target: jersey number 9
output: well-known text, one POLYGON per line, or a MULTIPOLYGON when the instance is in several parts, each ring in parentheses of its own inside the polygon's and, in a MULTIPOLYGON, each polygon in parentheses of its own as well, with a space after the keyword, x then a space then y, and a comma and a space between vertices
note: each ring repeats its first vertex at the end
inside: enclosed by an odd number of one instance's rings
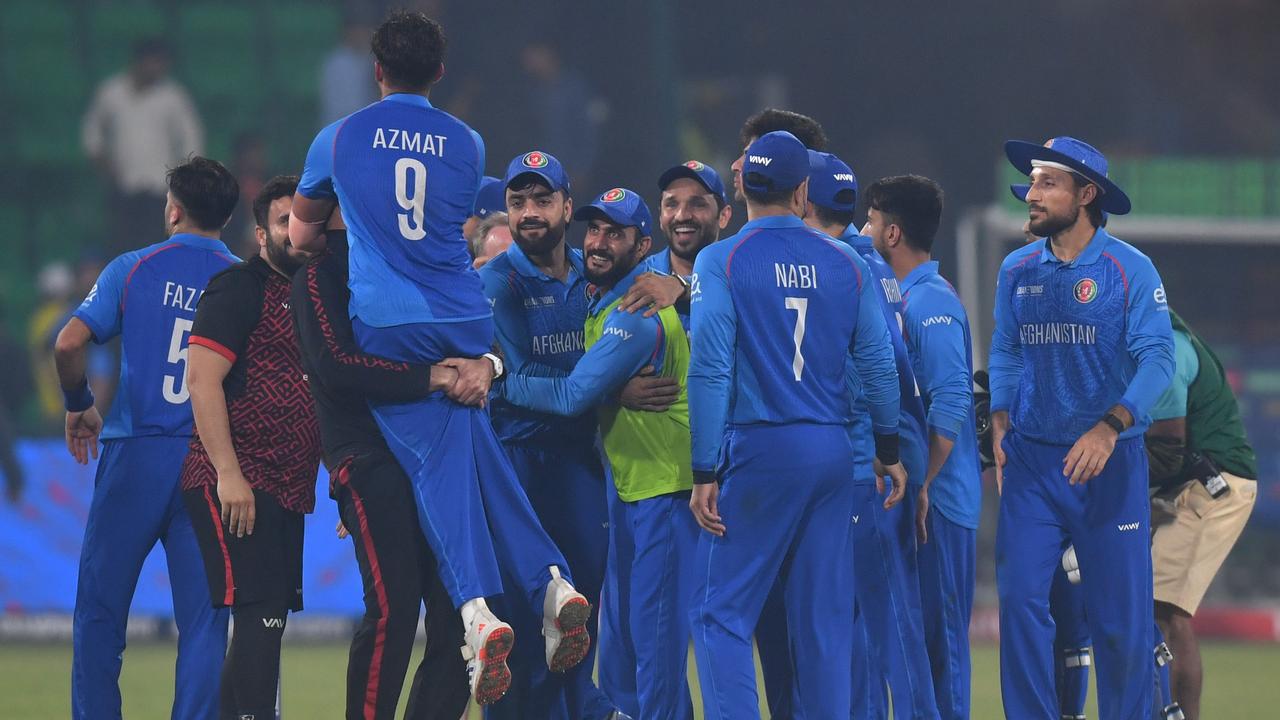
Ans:
POLYGON ((403 237, 411 241, 420 241, 427 235, 424 220, 424 213, 426 198, 427 170, 424 164, 417 159, 405 157, 397 160, 395 166, 395 189, 397 204, 406 212, 398 214, 399 230, 403 237))

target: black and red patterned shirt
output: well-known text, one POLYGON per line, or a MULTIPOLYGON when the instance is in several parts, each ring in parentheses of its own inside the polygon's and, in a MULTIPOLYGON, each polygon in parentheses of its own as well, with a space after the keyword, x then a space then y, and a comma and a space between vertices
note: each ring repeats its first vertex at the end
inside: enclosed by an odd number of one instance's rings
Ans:
MULTIPOLYGON (((290 306, 290 280, 275 271, 259 256, 214 275, 200 300, 189 342, 222 354, 233 365, 222 385, 226 396, 231 438, 243 475, 252 487, 271 495, 287 510, 306 513, 314 509, 320 449, 318 422, 298 348, 290 306)), ((217 474, 204 447, 197 428, 182 470, 181 485, 184 490, 217 484, 217 474)))

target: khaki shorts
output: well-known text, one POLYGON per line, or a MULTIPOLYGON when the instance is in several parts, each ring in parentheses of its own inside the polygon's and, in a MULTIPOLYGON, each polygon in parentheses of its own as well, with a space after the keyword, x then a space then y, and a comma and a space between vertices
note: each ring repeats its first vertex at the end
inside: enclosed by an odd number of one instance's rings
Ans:
POLYGON ((1200 481, 1189 482, 1174 496, 1164 494, 1155 496, 1152 503, 1154 599, 1177 607, 1193 616, 1210 584, 1244 528, 1256 500, 1257 482, 1221 472, 1231 489, 1228 495, 1215 501, 1200 481))

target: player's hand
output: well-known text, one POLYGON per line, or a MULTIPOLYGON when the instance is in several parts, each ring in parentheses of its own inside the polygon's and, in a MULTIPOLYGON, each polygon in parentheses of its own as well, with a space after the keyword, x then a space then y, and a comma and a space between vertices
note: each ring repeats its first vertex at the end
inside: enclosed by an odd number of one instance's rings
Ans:
POLYGON ((494 375, 494 364, 489 360, 483 357, 474 359, 464 358, 447 358, 438 365, 455 369, 458 374, 458 378, 446 393, 447 397, 463 405, 481 408, 485 406, 494 375))
POLYGON ((242 537, 253 534, 256 517, 256 508, 254 495, 251 486, 239 471, 218 474, 217 493, 222 511, 222 520, 236 537, 242 537))
POLYGON ((1114 449, 1118 436, 1114 429, 1103 423, 1098 423, 1078 439, 1064 459, 1063 475, 1069 478, 1070 485, 1083 484, 1097 476, 1101 473, 1114 449))
POLYGON ((1002 446, 1003 440, 1008 431, 1009 415, 1007 411, 999 411, 991 413, 992 447, 998 496, 1002 494, 1003 469, 1007 459, 1002 446))
POLYGON ((876 476, 877 493, 884 494, 886 489, 885 476, 889 477, 891 485, 888 496, 883 504, 885 509, 891 509, 903 499, 906 491, 907 473, 901 462, 886 466, 876 459, 873 464, 873 469, 876 476))
POLYGON ((714 482, 702 484, 694 484, 690 504, 690 508, 699 526, 716 536, 720 537, 724 536, 726 528, 718 512, 718 504, 719 484, 714 482))
POLYGON ((339 519, 335 528, 336 535, 339 540, 345 539, 349 537, 349 533, 345 526, 344 522, 340 519, 339 519))
POLYGON ((650 365, 642 369, 640 373, 630 379, 623 388, 620 395, 620 404, 630 410, 653 412, 663 412, 678 400, 680 387, 679 382, 674 378, 656 375, 654 367, 650 365))
POLYGON ((68 450, 78 463, 83 465, 88 463, 90 456, 96 460, 99 456, 98 441, 103 425, 103 420, 96 407, 92 407, 82 412, 66 412, 65 427, 65 437, 68 450))
POLYGON ((928 541, 928 513, 930 509, 927 487, 921 487, 917 498, 915 524, 916 528, 917 542, 925 545, 928 541))
POLYGON ((663 309, 674 305, 686 292, 685 286, 678 278, 653 272, 646 272, 637 277, 631 287, 618 305, 618 309, 625 312, 632 313, 640 309, 645 309, 644 317, 651 317, 663 309))

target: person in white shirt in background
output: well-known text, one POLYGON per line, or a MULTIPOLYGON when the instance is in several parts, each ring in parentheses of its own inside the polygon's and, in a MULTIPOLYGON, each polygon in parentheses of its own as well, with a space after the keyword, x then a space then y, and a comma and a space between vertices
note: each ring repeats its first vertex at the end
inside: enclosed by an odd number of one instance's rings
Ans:
POLYGON ((105 79, 98 87, 82 124, 82 142, 87 155, 101 173, 109 186, 108 201, 111 236, 103 253, 111 255, 145 244, 141 240, 153 236, 162 223, 166 201, 166 172, 204 150, 204 130, 196 109, 185 89, 169 75, 172 55, 167 44, 157 37, 139 40, 133 49, 132 61, 126 69, 105 79))

